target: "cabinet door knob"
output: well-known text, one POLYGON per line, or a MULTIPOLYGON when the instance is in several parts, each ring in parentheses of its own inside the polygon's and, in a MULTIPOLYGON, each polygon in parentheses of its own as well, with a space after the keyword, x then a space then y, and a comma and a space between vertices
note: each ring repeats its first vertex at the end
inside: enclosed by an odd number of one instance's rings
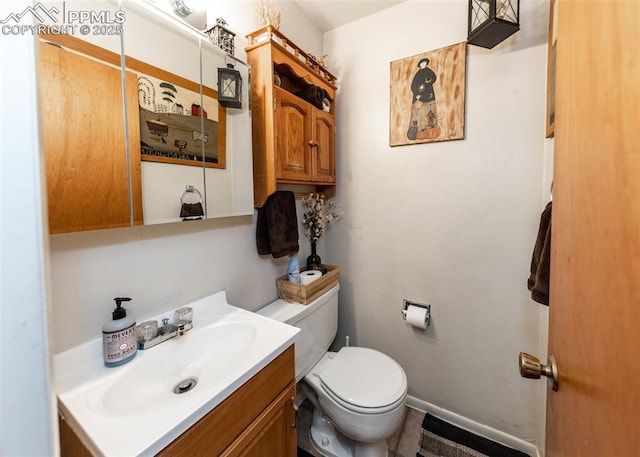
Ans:
POLYGON ((313 147, 317 147, 318 146, 318 142, 315 140, 311 140, 308 142, 309 146, 313 147))

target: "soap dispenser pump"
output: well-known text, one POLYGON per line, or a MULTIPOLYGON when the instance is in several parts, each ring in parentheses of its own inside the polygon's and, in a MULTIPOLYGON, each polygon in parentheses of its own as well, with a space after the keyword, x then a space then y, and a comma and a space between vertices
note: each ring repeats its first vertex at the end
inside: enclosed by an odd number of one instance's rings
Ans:
POLYGON ((116 307, 112 314, 112 320, 105 323, 102 329, 103 335, 103 347, 104 365, 107 367, 115 367, 126 363, 132 360, 137 353, 136 322, 134 318, 127 315, 126 309, 122 307, 122 302, 132 300, 128 297, 115 297, 116 307))

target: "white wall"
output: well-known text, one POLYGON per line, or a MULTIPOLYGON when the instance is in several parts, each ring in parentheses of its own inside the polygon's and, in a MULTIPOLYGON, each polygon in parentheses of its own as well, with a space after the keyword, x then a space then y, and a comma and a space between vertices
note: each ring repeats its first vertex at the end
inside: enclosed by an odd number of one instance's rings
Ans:
MULTIPOLYGON (((0 188, 0 422, 0 456, 55 456, 57 447, 57 430, 55 397, 50 382, 46 290, 47 274, 45 268, 47 257, 42 186, 42 164, 39 146, 36 88, 36 52, 32 35, 3 35, 0 39, 0 54, 5 62, 11 62, 2 69, 1 97, 0 188)), ((19 13, 31 3, 23 0, 0 4, 0 17, 5 18, 11 13, 19 13)), ((21 25, 32 24, 32 19, 26 15, 21 25)))
POLYGON ((545 148, 544 135, 548 1, 521 2, 521 31, 492 50, 469 46, 467 60, 465 140, 389 148, 389 120, 390 62, 467 40, 467 0, 435 1, 410 0, 385 11, 326 33, 324 43, 328 66, 340 81, 337 109, 338 189, 336 198, 346 217, 326 233, 326 259, 341 266, 341 306, 339 338, 349 334, 353 343, 380 349, 395 358, 407 372, 410 395, 485 425, 534 443, 538 441, 538 383, 521 379, 516 362, 519 351, 538 351, 541 306, 531 300, 526 287, 532 250, 542 208, 540 196, 545 148), (403 298, 432 303, 432 325, 425 332, 406 326, 400 314, 403 298))

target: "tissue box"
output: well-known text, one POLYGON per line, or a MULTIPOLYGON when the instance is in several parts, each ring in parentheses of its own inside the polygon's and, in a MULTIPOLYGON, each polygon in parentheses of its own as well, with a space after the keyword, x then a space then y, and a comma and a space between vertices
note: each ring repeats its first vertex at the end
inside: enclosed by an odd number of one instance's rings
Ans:
MULTIPOLYGON (((289 302, 305 304, 309 303, 332 288, 338 283, 340 270, 338 266, 328 265, 322 265, 321 268, 327 272, 319 278, 310 283, 305 285, 288 281, 287 275, 281 277, 276 280, 279 297, 289 302)), ((300 272, 308 270, 304 268, 300 272)))

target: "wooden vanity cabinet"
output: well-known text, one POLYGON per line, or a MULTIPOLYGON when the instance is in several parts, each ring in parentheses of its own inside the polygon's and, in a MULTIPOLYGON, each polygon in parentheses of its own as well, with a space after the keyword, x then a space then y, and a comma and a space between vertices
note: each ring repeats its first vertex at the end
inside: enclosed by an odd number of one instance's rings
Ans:
MULTIPOLYGON (((123 105, 121 69, 92 58, 68 50, 60 45, 39 42, 40 121, 42 126, 48 201, 49 232, 53 234, 130 226, 132 221, 137 225, 142 223, 141 175, 137 97, 129 97, 127 101, 128 119, 128 138, 125 132, 125 119, 123 105), (129 144, 129 156, 127 161, 127 139, 129 144)), ((137 76, 126 71, 126 89, 129 94, 137 95, 137 76)), ((57 41, 67 44, 68 39, 62 35, 49 37, 48 41, 57 41)))
POLYGON ((315 185, 317 191, 324 192, 326 196, 334 196, 336 183, 335 168, 335 101, 336 79, 311 56, 307 54, 278 31, 270 26, 266 26, 248 35, 249 45, 245 50, 251 70, 254 177, 254 206, 262 207, 269 196, 277 190, 278 184, 296 184, 315 185), (311 86, 317 86, 324 90, 330 103, 330 111, 326 112, 294 94, 311 86))
MULTIPOLYGON (((219 456, 224 457, 295 457, 297 453, 296 413, 293 404, 296 395, 294 346, 292 345, 179 437, 156 455, 162 457, 192 457, 196 456, 209 457, 219 456)), ((62 457, 89 457, 90 453, 66 422, 60 418, 60 430, 61 452, 62 457)))

